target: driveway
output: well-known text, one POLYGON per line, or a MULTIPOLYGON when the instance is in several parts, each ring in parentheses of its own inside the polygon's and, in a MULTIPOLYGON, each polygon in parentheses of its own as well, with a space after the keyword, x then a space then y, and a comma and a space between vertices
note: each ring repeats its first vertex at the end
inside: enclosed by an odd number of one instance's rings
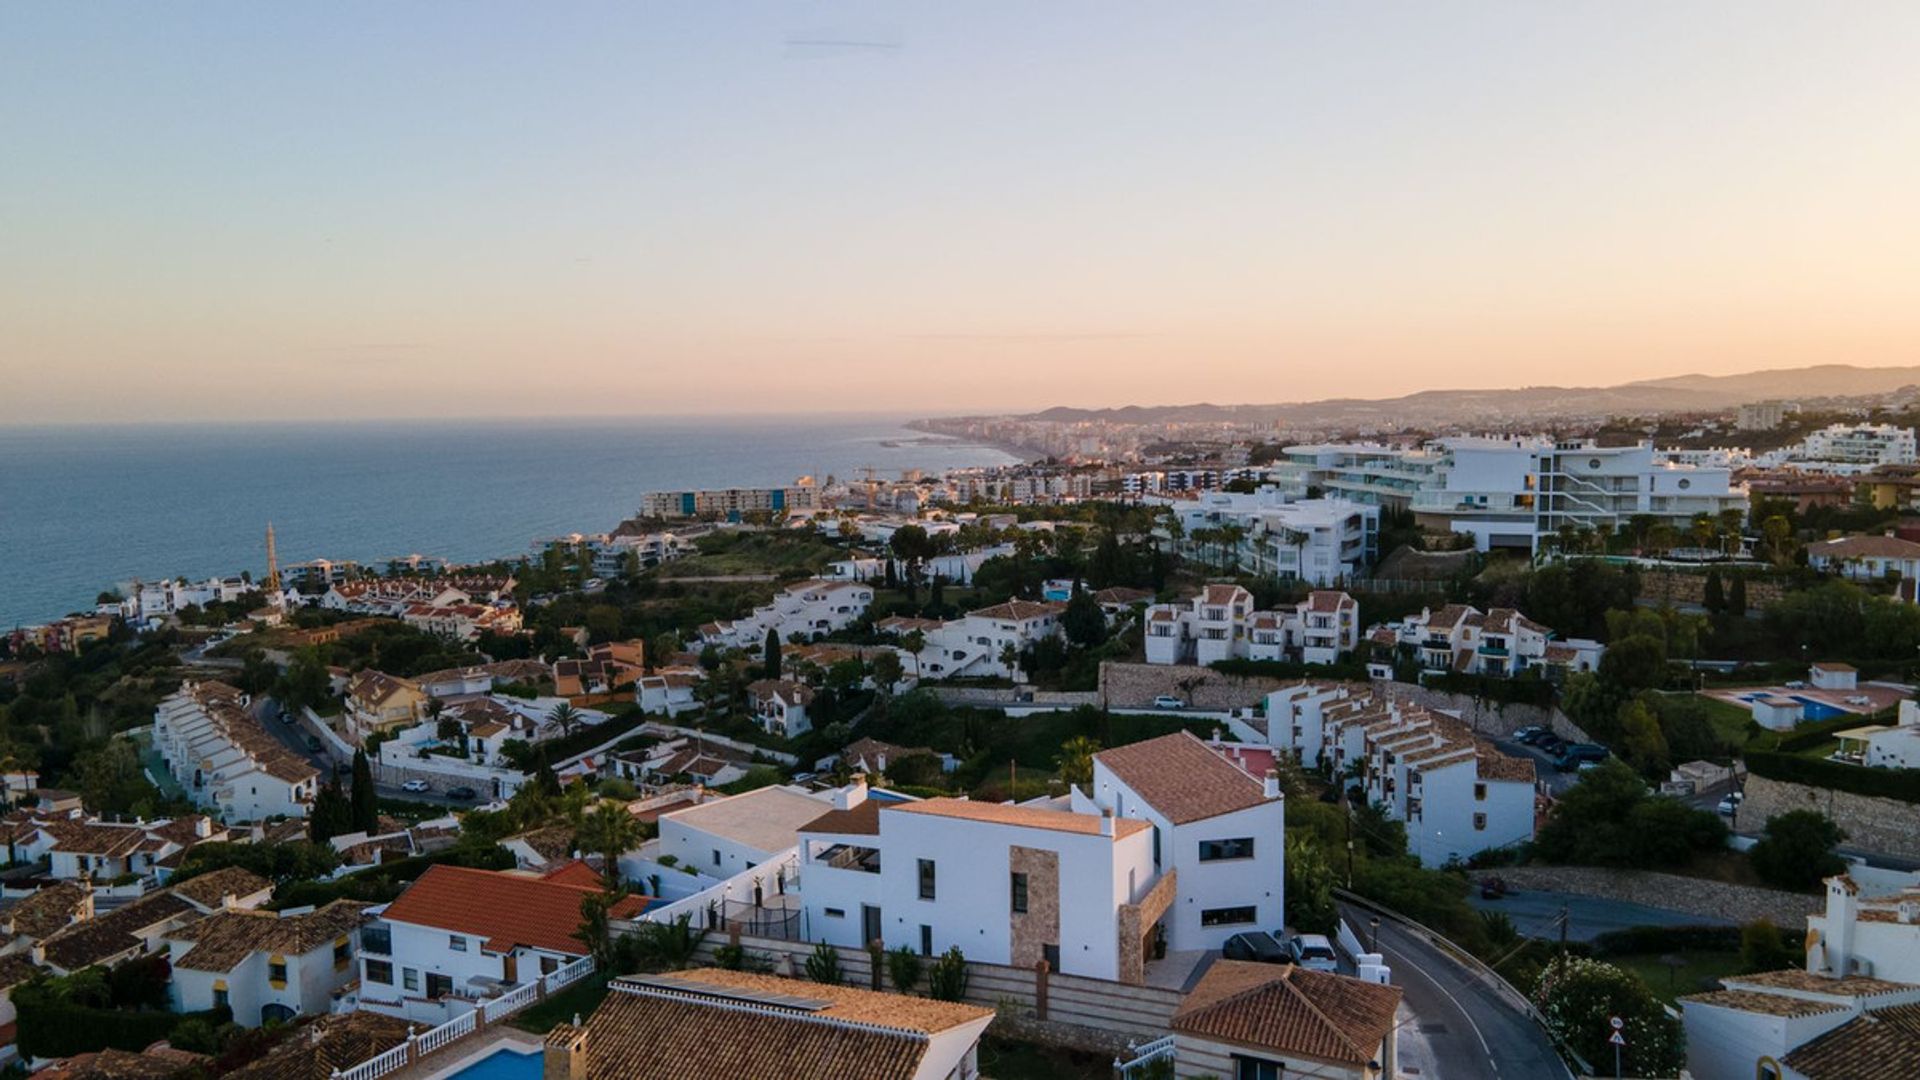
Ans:
MULTIPOLYGON (((1423 1073, 1423 1080, 1436 1076, 1443 1080, 1571 1080, 1573 1075, 1554 1049, 1543 1030, 1502 995, 1478 979, 1464 964, 1398 924, 1383 918, 1376 943, 1416 1019, 1408 1028, 1423 1042, 1431 1073, 1423 1073)), ((1339 913, 1354 927, 1366 925, 1371 913, 1342 903, 1339 913)))
POLYGON ((1563 908, 1568 914, 1567 939, 1573 941, 1590 941, 1602 933, 1641 926, 1735 925, 1730 921, 1585 895, 1535 890, 1522 890, 1497 900, 1483 899, 1476 889, 1468 894, 1468 903, 1479 910, 1505 913, 1522 935, 1556 941, 1559 935, 1558 919, 1563 908))
POLYGON ((1497 748, 1510 755, 1531 760, 1535 763, 1536 776, 1543 784, 1551 795, 1558 798, 1579 780, 1578 772, 1560 772, 1555 769, 1552 757, 1540 750, 1507 738, 1495 738, 1494 742, 1497 748))

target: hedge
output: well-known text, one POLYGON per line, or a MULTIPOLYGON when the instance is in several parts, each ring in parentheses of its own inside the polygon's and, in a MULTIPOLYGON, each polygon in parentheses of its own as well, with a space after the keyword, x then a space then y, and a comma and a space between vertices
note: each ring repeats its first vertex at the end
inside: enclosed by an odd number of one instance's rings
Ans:
POLYGON ((44 981, 16 987, 10 996, 17 1010, 18 1047, 23 1056, 47 1058, 62 1057, 110 1048, 138 1052, 157 1041, 169 1038, 177 1025, 193 1019, 202 1019, 216 1027, 233 1019, 230 1008, 223 1007, 196 1013, 121 1010, 83 1006, 53 1001, 44 981))
POLYGON ((1791 734, 1785 734, 1778 738, 1769 749, 1785 753, 1796 753, 1817 747, 1833 739, 1838 732, 1864 726, 1894 726, 1897 718, 1893 713, 1878 716, 1867 716, 1851 715, 1827 721, 1797 725, 1791 734))
POLYGON ((1920 803, 1920 769, 1895 769, 1866 767, 1770 751, 1748 751, 1745 756, 1746 766, 1751 774, 1785 782, 1795 783, 1867 796, 1889 798, 1912 803, 1920 803))
POLYGON ((1741 928, 1734 926, 1701 925, 1683 926, 1638 926, 1599 934, 1592 940, 1591 951, 1594 957, 1603 958, 1634 954, 1698 951, 1738 951, 1741 947, 1741 928))

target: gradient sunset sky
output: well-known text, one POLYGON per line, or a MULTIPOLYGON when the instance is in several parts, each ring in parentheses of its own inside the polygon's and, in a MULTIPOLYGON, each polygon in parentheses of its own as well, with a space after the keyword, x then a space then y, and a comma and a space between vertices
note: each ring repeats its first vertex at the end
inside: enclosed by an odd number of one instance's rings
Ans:
POLYGON ((1285 401, 1454 387, 1578 385, 1817 363, 1920 364, 1920 2, 1027 4, 46 3, 0 6, 0 422, 884 410, 925 413, 1136 403, 1285 401))

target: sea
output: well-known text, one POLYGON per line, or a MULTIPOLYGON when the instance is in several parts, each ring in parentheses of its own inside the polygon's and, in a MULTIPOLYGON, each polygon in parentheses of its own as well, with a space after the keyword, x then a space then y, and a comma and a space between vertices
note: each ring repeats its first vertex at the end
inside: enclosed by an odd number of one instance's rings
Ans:
POLYGON ((904 416, 815 415, 803 417, 744 417, 0 427, 0 627, 36 624, 75 610, 90 610, 97 593, 139 579, 265 573, 265 527, 272 522, 281 565, 318 558, 367 562, 417 552, 463 562, 524 555, 538 537, 607 531, 635 513, 646 491, 785 485, 803 475, 894 478, 904 471, 1010 464, 1018 459, 1003 449, 931 436, 905 428, 904 416))

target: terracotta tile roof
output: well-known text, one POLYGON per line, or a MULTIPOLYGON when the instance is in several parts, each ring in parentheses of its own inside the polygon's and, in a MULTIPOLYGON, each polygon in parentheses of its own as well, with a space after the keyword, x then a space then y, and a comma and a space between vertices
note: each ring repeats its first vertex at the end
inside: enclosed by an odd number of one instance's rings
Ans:
POLYGON ((63 970, 73 971, 114 958, 143 944, 137 932, 163 923, 200 917, 200 913, 186 900, 163 890, 91 919, 66 928, 41 942, 46 962, 63 970))
POLYGON ((178 1050, 167 1046, 151 1048, 138 1053, 109 1048, 97 1052, 75 1055, 37 1075, 47 1080, 169 1080, 202 1075, 213 1060, 207 1056, 178 1050))
POLYGON ((534 829, 507 837, 503 842, 516 840, 522 842, 536 854, 549 861, 567 858, 574 849, 575 831, 568 825, 554 825, 534 829))
POLYGON ((1335 613, 1344 608, 1358 606, 1353 598, 1345 592, 1316 590, 1309 593, 1307 600, 1307 610, 1317 613, 1335 613))
POLYGON ((13 934, 26 936, 36 941, 44 939, 73 923, 76 919, 89 917, 92 910, 91 891, 76 883, 64 882, 40 890, 18 902, 0 918, 11 924, 13 934))
POLYGON ((927 747, 903 747, 866 737, 862 737, 842 749, 840 760, 852 766, 864 762, 877 768, 882 756, 890 764, 910 757, 935 755, 935 751, 927 747))
POLYGON ((978 618, 1022 622, 1048 616, 1058 615, 1066 609, 1063 603, 1049 601, 1041 602, 1013 599, 1006 602, 969 612, 970 616, 978 618))
POLYGON ((1382 1041, 1392 1029, 1401 991, 1397 988, 1294 967, 1221 960, 1211 966, 1173 1016, 1171 1026, 1175 1032, 1271 1052, 1312 1057, 1325 1061, 1362 1065, 1376 1058, 1382 1041))
POLYGON ((1265 804, 1264 785, 1216 753, 1204 742, 1189 732, 1181 731, 1166 736, 1100 751, 1093 758, 1173 824, 1184 824, 1265 804))
POLYGON ((1251 599, 1251 595, 1242 586, 1216 583, 1206 585, 1201 595, 1205 604, 1227 606, 1242 598, 1251 599))
POLYGON ((366 921, 368 904, 349 900, 337 900, 304 915, 282 916, 272 912, 241 910, 225 911, 203 918, 164 935, 168 940, 181 940, 195 943, 175 962, 175 966, 206 972, 227 973, 257 951, 291 956, 303 954, 339 939, 366 921))
POLYGON ((1476 740, 1477 773, 1480 779, 1496 781, 1520 781, 1533 782, 1536 777, 1534 761, 1530 758, 1521 758, 1503 753, 1486 741, 1476 740))
MULTIPOLYGON (((1079 834, 1100 835, 1102 826, 1101 818, 1093 815, 950 798, 937 798, 882 807, 887 813, 912 813, 1079 834)), ((1122 817, 1115 821, 1115 837, 1125 837, 1152 827, 1147 821, 1122 817)))
POLYGON ((1811 558, 1847 559, 1852 558, 1884 558, 1907 559, 1920 558, 1920 543, 1883 535, 1862 535, 1842 537, 1808 544, 1805 552, 1811 558))
POLYGON ((1910 984, 1857 975, 1834 978, 1797 968, 1722 977, 1721 984, 1731 989, 1752 986, 1783 989, 1831 995, 1837 997, 1869 997, 1908 991, 1916 988, 1910 984))
POLYGON ((142 828, 132 825, 122 825, 83 821, 57 821, 48 823, 46 830, 56 841, 52 849, 56 851, 112 857, 122 857, 136 850, 147 836, 142 828))
POLYGON ((848 810, 830 810, 801 828, 801 832, 837 835, 878 835, 880 802, 868 799, 848 810))
POLYGON ((223 1080, 327 1080, 338 1071, 343 1072, 406 1041, 409 1032, 427 1030, 427 1026, 367 1011, 318 1016, 293 1028, 261 1058, 224 1075, 223 1080))
POLYGON ((1816 1015, 1831 1012, 1845 1011, 1848 1007, 1842 1004, 1762 992, 1741 990, 1719 990, 1680 997, 1681 1003, 1714 1006, 1776 1017, 1795 1017, 1816 1015))
POLYGON ((1153 599, 1154 593, 1150 590, 1122 587, 1112 587, 1094 592, 1094 599, 1100 606, 1122 606, 1153 599))
POLYGON ((787 704, 803 706, 811 703, 814 697, 814 690, 804 684, 790 680, 761 679, 750 684, 747 688, 748 695, 757 702, 764 702, 777 696, 787 704))
POLYGON ((206 909, 221 907, 224 897, 244 898, 273 887, 270 881, 242 867, 228 866, 196 876, 171 886, 171 891, 206 909))
MULTIPOLYGON (((581 902, 599 890, 491 871, 436 864, 387 907, 384 919, 475 935, 489 952, 502 953, 520 945, 576 956, 586 955, 589 949, 573 936, 581 923, 581 902)), ((646 905, 646 898, 628 896, 614 905, 613 912, 623 918, 638 914, 646 905)))
MULTIPOLYGON (((587 1080, 719 1080, 766 1074, 770 1061, 779 1063, 778 1074, 790 1080, 906 1080, 918 1074, 932 1034, 989 1021, 991 1009, 748 973, 698 970, 668 975, 619 980, 585 1026, 587 1080)), ((548 1043, 564 1045, 578 1030, 566 1024, 549 1033, 548 1043)))
POLYGON ((369 668, 361 671, 354 676, 346 689, 347 696, 363 702, 370 706, 378 707, 393 697, 404 692, 421 693, 418 683, 369 668))
POLYGON ((1916 1062, 1920 1062, 1920 1004, 1908 1004, 1876 1010, 1863 1015, 1798 1047, 1786 1056, 1783 1063, 1808 1080, 1911 1080, 1915 1073, 1916 1062))
POLYGON ((27 953, 13 953, 0 957, 0 991, 5 991, 41 973, 41 969, 34 964, 27 953))
POLYGON ((1428 630, 1446 630, 1451 629, 1472 615, 1479 614, 1476 610, 1466 605, 1450 604, 1430 613, 1425 625, 1428 630))

